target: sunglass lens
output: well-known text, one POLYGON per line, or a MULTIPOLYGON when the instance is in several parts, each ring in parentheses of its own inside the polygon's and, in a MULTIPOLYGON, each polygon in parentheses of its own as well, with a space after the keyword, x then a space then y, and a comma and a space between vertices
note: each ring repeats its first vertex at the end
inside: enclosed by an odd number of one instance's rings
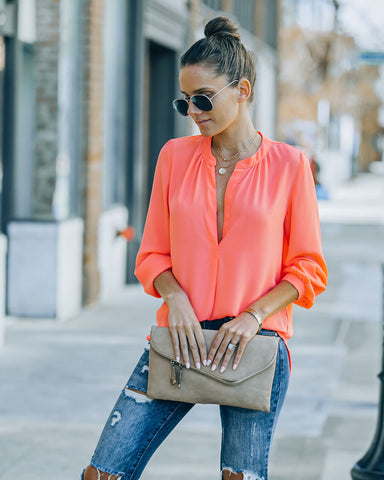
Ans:
POLYGON ((187 116, 188 114, 188 110, 189 106, 188 102, 184 99, 177 99, 172 101, 172 103, 175 110, 180 114, 184 116, 187 116))
POLYGON ((191 100, 196 107, 200 110, 205 111, 211 111, 213 107, 212 103, 208 97, 204 95, 195 95, 191 97, 191 100))

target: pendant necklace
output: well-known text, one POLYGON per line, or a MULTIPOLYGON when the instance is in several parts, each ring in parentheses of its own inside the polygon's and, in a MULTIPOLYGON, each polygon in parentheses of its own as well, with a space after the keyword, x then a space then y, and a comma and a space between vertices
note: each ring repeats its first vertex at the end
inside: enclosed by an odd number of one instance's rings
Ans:
POLYGON ((221 175, 225 175, 227 173, 227 169, 231 167, 235 164, 237 160, 236 160, 231 163, 227 165, 223 165, 220 161, 219 157, 218 156, 217 160, 219 164, 220 168, 219 167, 218 173, 221 175))
POLYGON ((219 175, 224 175, 227 173, 227 169, 234 165, 238 160, 240 158, 241 154, 245 152, 255 140, 258 134, 257 131, 255 134, 247 144, 241 149, 235 153, 235 154, 228 158, 224 158, 220 150, 214 145, 213 147, 216 153, 218 158, 217 159, 220 167, 218 171, 219 175), (232 162, 224 166, 221 162, 220 162, 219 157, 221 158, 223 162, 232 162))

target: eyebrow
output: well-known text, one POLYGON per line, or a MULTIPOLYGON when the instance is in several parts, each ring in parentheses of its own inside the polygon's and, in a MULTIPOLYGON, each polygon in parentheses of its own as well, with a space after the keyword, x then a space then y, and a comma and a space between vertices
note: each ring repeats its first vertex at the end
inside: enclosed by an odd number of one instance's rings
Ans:
MULTIPOLYGON (((191 94, 198 94, 204 92, 210 91, 214 92, 214 89, 210 87, 204 87, 199 89, 198 89, 192 92, 194 93, 191 94)), ((186 92, 182 91, 181 92, 182 94, 188 96, 188 94, 186 92)))

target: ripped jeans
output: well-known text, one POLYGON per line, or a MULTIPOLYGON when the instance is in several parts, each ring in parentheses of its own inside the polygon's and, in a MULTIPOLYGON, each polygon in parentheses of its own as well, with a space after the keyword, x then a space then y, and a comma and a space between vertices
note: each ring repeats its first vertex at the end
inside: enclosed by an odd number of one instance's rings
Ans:
MULTIPOLYGON (((138 480, 148 461, 159 446, 194 405, 188 403, 149 399, 148 397, 132 390, 147 392, 149 349, 145 350, 114 407, 102 433, 90 464, 99 471, 117 476, 121 480, 138 480)), ((280 340, 271 400, 271 409, 269 413, 253 410, 227 406, 220 406, 222 428, 221 471, 226 470, 235 473, 243 473, 243 480, 268 480, 268 463, 272 438, 288 386, 289 374, 289 361, 287 349, 284 342, 280 340)), ((274 331, 263 330, 258 334, 267 335, 277 335, 274 331)), ((201 325, 205 328, 219 329, 211 321, 209 326, 201 325)))

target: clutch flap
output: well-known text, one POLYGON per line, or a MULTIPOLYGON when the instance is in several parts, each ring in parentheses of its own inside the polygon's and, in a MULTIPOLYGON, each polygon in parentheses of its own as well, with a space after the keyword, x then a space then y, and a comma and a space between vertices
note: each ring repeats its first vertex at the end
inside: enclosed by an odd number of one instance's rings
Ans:
MULTIPOLYGON (((230 362, 225 372, 221 373, 219 368, 212 373, 211 367, 201 366, 201 369, 197 369, 192 365, 190 369, 223 383, 235 385, 263 372, 273 365, 276 358, 278 345, 280 337, 271 336, 255 335, 247 345, 238 368, 234 371, 232 367, 233 360, 235 355, 232 355, 230 362)), ((159 355, 169 360, 175 361, 173 346, 171 336, 168 327, 161 327, 153 326, 151 330, 151 348, 159 355)), ((213 330, 203 330, 208 352, 217 331, 213 330)), ((193 356, 189 351, 191 361, 193 356)))

